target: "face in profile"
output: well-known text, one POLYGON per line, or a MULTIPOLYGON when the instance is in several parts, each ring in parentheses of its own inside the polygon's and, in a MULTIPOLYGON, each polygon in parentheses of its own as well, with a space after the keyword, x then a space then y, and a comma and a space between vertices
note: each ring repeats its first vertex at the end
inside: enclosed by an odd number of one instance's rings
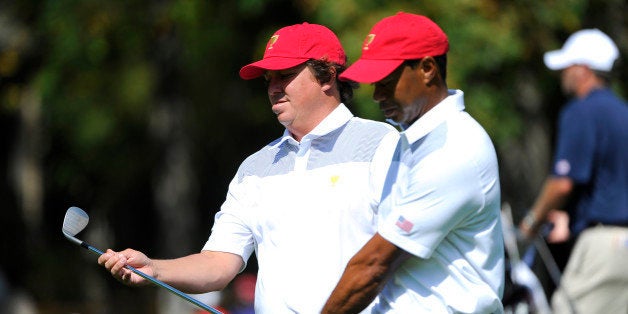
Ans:
POLYGON ((379 103, 380 109, 386 118, 395 121, 396 123, 410 125, 420 117, 424 112, 425 105, 427 98, 427 91, 422 79, 423 73, 420 64, 412 66, 404 62, 388 76, 374 84, 375 89, 373 95, 373 99, 379 103))
POLYGON ((265 75, 265 79, 268 85, 268 95, 273 111, 277 116, 278 121, 288 129, 299 128, 309 124, 310 112, 314 110, 320 93, 321 86, 315 77, 311 69, 304 64, 284 70, 272 71, 268 71, 265 75))
POLYGON ((571 65, 561 71, 561 85, 563 93, 568 96, 575 96, 579 85, 589 70, 586 66, 582 65, 571 65))

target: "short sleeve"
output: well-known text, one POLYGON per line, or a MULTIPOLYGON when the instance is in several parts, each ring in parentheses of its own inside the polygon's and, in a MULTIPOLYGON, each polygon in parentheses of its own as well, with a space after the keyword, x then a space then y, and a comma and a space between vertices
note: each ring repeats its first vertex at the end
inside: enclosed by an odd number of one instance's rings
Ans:
POLYGON ((214 224, 211 235, 202 250, 208 250, 232 253, 241 256, 244 262, 242 270, 246 267, 246 263, 254 251, 254 237, 247 223, 246 210, 251 206, 247 206, 247 194, 243 193, 246 189, 244 185, 248 184, 244 182, 238 182, 237 177, 230 183, 226 199, 222 206, 220 211, 216 214, 214 224))
POLYGON ((594 157, 596 132, 592 117, 585 106, 578 103, 567 107, 561 114, 559 118, 558 133, 556 150, 553 163, 552 173, 557 176, 568 176, 576 182, 588 182, 591 175, 594 157))

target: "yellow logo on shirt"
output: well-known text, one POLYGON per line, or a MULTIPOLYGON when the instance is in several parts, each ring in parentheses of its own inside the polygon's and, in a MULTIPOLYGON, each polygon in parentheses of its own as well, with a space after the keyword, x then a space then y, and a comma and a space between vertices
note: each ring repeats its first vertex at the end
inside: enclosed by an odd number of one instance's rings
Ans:
POLYGON ((332 187, 336 187, 335 186, 339 180, 339 176, 337 175, 333 175, 333 177, 332 175, 330 179, 332 186, 332 187))

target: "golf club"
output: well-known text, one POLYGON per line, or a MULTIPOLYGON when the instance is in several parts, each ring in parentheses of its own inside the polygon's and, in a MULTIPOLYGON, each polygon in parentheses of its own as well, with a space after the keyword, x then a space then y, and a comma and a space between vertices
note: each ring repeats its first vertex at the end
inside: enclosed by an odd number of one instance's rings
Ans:
MULTIPOLYGON (((89 221, 89 217, 85 211, 77 207, 70 207, 67 211, 63 223, 62 232, 67 239, 76 244, 102 256, 103 252, 87 243, 75 237, 75 235, 82 231, 87 225, 89 221)), ((123 266, 136 274, 153 283, 166 289, 180 297, 211 313, 217 314, 221 314, 223 313, 197 300, 169 285, 155 278, 144 273, 129 265, 123 266)))

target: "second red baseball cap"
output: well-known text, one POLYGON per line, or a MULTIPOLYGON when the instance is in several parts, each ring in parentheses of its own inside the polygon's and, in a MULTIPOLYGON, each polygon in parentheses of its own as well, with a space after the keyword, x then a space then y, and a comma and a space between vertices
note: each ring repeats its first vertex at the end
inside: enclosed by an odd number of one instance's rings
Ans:
POLYGON ((400 12, 395 15, 383 19, 374 26, 364 40, 361 57, 352 65, 340 75, 340 79, 349 80, 366 83, 374 83, 384 78, 391 73, 406 60, 420 59, 429 56, 439 56, 448 52, 449 48, 448 38, 441 28, 426 16, 400 12))

